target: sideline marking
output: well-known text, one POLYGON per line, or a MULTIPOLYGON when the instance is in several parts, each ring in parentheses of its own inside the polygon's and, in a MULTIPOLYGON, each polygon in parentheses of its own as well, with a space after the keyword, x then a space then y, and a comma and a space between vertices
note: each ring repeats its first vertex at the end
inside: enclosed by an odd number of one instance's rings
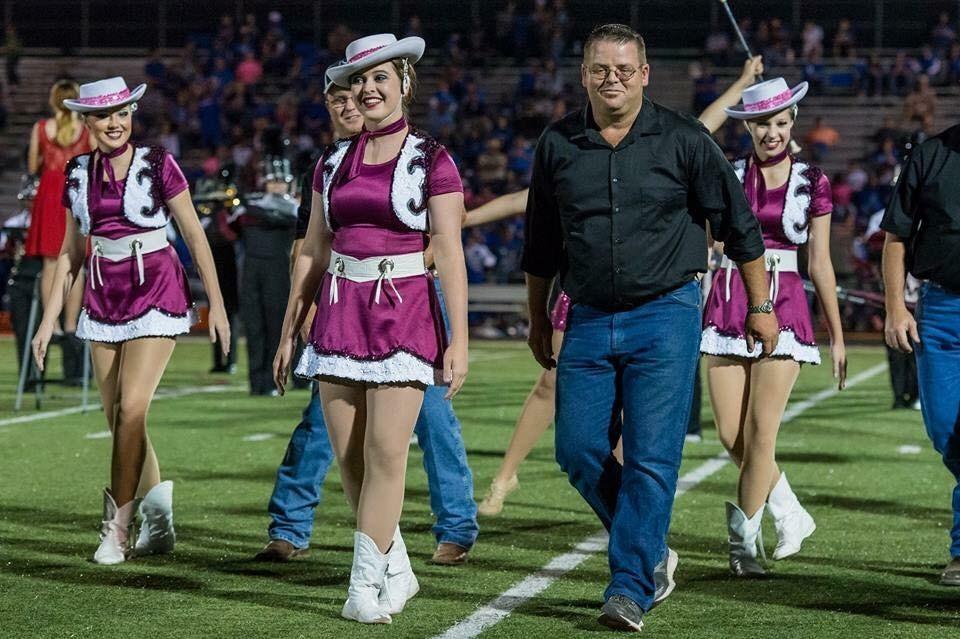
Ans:
POLYGON ((265 441, 271 439, 275 437, 275 435, 271 433, 257 433, 249 435, 243 437, 241 441, 250 442, 256 442, 265 441))
MULTIPOLYGON (((525 578, 488 603, 482 606, 468 617, 433 639, 472 639, 508 617, 516 608, 542 593, 555 581, 574 569, 591 556, 606 549, 607 534, 603 532, 586 538, 576 545, 571 552, 555 557, 539 571, 525 578)), ((676 498, 691 490, 725 466, 729 459, 725 450, 679 478, 675 494, 676 498)), ((815 394, 808 399, 789 405, 784 414, 782 423, 787 423, 811 408, 840 393, 835 386, 815 394)), ((887 370, 887 363, 881 363, 854 376, 847 381, 847 389, 851 388, 887 370)))
MULTIPOLYGON (((228 385, 211 385, 192 388, 186 388, 178 390, 158 391, 154 398, 154 401, 207 393, 217 393, 242 390, 242 386, 228 385)), ((0 426, 5 426, 39 421, 84 412, 84 406, 76 406, 59 410, 38 413, 0 420, 0 426)), ((87 407, 88 411, 100 410, 101 404, 98 400, 89 403, 87 407)))
POLYGON ((101 431, 88 433, 83 437, 88 440, 105 439, 110 438, 112 435, 111 431, 107 430, 101 431))

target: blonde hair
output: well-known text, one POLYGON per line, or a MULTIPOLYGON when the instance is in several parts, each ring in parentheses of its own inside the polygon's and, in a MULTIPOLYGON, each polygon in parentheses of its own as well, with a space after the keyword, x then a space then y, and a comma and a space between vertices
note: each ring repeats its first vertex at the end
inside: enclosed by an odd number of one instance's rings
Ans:
POLYGON ((74 114, 63 105, 63 101, 67 99, 75 99, 79 97, 79 87, 75 82, 68 80, 60 80, 53 85, 50 92, 49 105, 53 111, 56 125, 55 142, 62 147, 67 147, 74 141, 79 124, 74 114))

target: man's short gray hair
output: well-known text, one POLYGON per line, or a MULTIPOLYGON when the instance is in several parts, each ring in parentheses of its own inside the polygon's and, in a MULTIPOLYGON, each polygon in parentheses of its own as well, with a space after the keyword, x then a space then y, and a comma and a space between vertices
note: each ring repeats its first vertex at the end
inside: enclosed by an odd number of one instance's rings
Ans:
POLYGON ((597 25, 591 32, 585 41, 583 49, 585 54, 594 43, 601 41, 611 41, 620 45, 624 45, 630 42, 635 43, 637 47, 641 64, 646 64, 646 51, 644 39, 639 33, 627 25, 615 23, 597 25))

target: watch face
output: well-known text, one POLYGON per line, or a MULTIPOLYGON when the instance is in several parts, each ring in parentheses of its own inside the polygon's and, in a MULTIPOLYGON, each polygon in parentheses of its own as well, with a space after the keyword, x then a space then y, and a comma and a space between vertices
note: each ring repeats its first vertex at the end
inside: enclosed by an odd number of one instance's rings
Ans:
POLYGON ((773 304, 771 300, 767 300, 759 307, 763 313, 771 313, 773 310, 773 304))

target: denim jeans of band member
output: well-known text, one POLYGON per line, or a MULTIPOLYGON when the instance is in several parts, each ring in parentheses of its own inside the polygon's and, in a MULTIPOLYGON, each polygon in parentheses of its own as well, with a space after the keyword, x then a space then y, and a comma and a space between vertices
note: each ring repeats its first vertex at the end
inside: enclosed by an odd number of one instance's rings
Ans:
POLYGON ((608 555, 612 578, 604 596, 625 595, 647 611, 651 606, 655 590, 654 569, 666 554, 666 541, 693 392, 694 371, 698 360, 700 325, 700 295, 696 281, 627 311, 608 312, 575 303, 571 310, 560 356, 557 379, 556 458, 571 482, 597 514, 610 534, 608 555), (611 452, 622 432, 624 467, 617 463, 611 452))
MULTIPOLYGON (((428 480, 431 508, 437 520, 432 530, 438 543, 448 542, 471 548, 478 536, 477 509, 473 493, 473 478, 467 461, 460 423, 453 410, 451 402, 444 399, 447 387, 429 386, 425 393, 423 404, 415 428, 415 433, 423 453, 423 464, 428 480)), ((278 474, 268 509, 272 519, 268 529, 270 539, 284 539, 299 548, 308 546, 311 535, 315 510, 321 499, 321 488, 334 457, 323 417, 317 387, 314 383, 310 402, 303 412, 301 421, 294 431, 278 474)), ((437 289, 446 320, 442 294, 438 285, 437 289)))
POLYGON ((951 533, 951 557, 960 557, 960 295, 951 293, 936 285, 929 283, 922 287, 916 316, 918 323, 920 342, 915 349, 920 397, 923 417, 928 435, 936 451, 942 455, 943 461, 957 482, 952 494, 953 523, 951 533))

